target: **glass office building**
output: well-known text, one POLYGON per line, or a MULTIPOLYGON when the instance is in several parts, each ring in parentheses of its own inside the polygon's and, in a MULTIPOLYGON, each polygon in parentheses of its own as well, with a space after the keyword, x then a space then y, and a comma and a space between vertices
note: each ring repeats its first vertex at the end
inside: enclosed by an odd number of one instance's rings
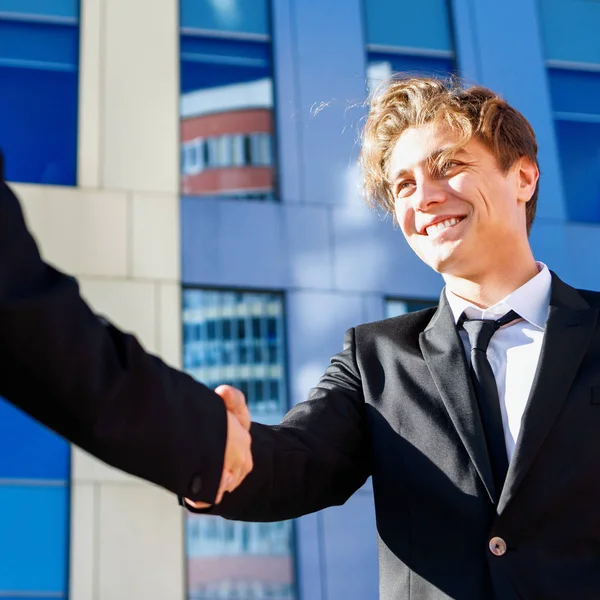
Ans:
POLYGON ((59 0, 51 2, 40 0, 3 0, 0 4, 0 79, 2 86, 0 96, 0 130, 2 134, 2 147, 6 157, 6 175, 12 181, 43 184, 76 185, 77 121, 79 54, 79 0, 59 0))

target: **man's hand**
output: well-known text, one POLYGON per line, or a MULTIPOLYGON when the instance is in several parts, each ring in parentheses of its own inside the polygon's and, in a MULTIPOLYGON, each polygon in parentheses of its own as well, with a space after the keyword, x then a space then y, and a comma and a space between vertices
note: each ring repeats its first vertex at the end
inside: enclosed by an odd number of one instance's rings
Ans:
POLYGON ((244 394, 235 387, 227 385, 221 385, 214 390, 224 401, 226 409, 237 417, 241 425, 248 431, 250 430, 251 420, 250 414, 246 403, 244 394))
MULTIPOLYGON (((251 440, 249 432, 251 421, 249 412, 245 402, 245 398, 242 392, 231 386, 223 385, 218 387, 215 391, 224 401, 227 411, 227 436, 222 477, 215 504, 219 504, 225 492, 230 492, 236 489, 253 467, 252 455, 250 450, 251 440)), ((185 498, 186 503, 194 508, 201 509, 208 508, 212 505, 202 502, 195 502, 185 498)))

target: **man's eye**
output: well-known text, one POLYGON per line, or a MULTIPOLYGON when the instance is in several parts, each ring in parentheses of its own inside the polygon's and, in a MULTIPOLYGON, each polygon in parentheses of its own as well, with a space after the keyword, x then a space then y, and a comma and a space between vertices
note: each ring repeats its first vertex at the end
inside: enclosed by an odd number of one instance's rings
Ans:
POLYGON ((406 193, 414 184, 414 182, 409 180, 398 183, 397 188, 396 187, 397 195, 399 196, 406 193))
POLYGON ((440 173, 445 174, 446 174, 454 169, 460 165, 460 163, 456 161, 447 161, 441 164, 440 167, 440 173))

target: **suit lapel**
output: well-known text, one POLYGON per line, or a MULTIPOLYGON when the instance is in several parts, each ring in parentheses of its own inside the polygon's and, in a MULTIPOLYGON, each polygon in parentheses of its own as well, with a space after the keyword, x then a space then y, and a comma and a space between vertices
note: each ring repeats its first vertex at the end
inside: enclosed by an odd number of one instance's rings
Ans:
POLYGON ((529 398, 523 416, 514 455, 511 461, 498 507, 498 513, 502 512, 516 493, 542 446, 561 410, 594 333, 598 310, 590 307, 577 291, 561 281, 556 275, 552 274, 552 286, 549 315, 537 371, 529 398))
POLYGON ((419 341, 421 350, 429 371, 454 425, 492 501, 496 501, 498 497, 495 493, 492 472, 483 430, 471 381, 463 344, 457 331, 455 321, 444 292, 442 292, 438 309, 426 329, 420 334, 419 341))

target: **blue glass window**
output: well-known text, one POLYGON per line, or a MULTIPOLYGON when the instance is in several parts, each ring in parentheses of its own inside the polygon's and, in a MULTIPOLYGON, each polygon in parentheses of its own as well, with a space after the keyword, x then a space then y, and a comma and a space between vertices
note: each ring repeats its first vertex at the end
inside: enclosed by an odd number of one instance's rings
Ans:
POLYGON ((573 221, 600 223, 600 112, 596 115, 556 114, 556 129, 559 153, 563 176, 568 218, 573 221))
POLYGON ((549 61, 548 73, 559 155, 562 172, 567 216, 570 221, 600 223, 600 64, 571 64, 554 61, 549 61))
POLYGON ((385 306, 386 318, 394 317, 406 314, 412 312, 429 308, 436 307, 439 301, 425 300, 409 300, 389 298, 385 302, 385 306))
MULTIPOLYGON (((212 388, 227 382, 245 393, 253 420, 269 424, 278 423, 287 411, 283 299, 280 294, 266 293, 186 289, 183 294, 184 364, 185 371, 212 388)), ((186 523, 186 543, 189 600, 252 598, 256 600, 295 600, 297 596, 294 575, 294 536, 292 523, 243 523, 227 521, 217 517, 189 514, 186 523)))
POLYGON ((596 2, 583 2, 564 0, 539 0, 538 5, 548 76, 563 183, 567 217, 572 221, 600 223, 600 47, 597 33, 600 26, 600 4, 596 2))
POLYGON ((234 0, 225 3, 212 0, 181 0, 181 100, 180 107, 181 129, 181 187, 183 195, 261 199, 275 199, 275 163, 273 113, 273 85, 269 9, 267 0, 234 0))
POLYGON ((445 77, 454 71, 454 54, 452 46, 448 8, 446 0, 426 0, 417 3, 405 1, 383 0, 364 0, 367 49, 367 70, 368 88, 372 89, 395 73, 423 76, 445 77))
POLYGON ((598 32, 600 24, 600 3, 596 1, 576 0, 538 0, 541 33, 543 42, 545 58, 552 61, 561 61, 575 63, 600 63, 600 45, 598 41, 598 32))
POLYGON ((47 596, 66 598, 68 586, 68 563, 70 452, 69 444, 52 432, 36 422, 0 397, 0 529, 2 541, 0 545, 0 598, 12 592, 19 592, 19 598, 47 596))
POLYGON ((48 480, 65 482, 69 481, 70 461, 70 453, 69 444, 50 430, 39 424, 9 403, 0 398, 0 480, 48 480))
POLYGON ((58 0, 51 2, 40 0, 0 0, 0 80, 2 84, 0 96, 0 142, 5 158, 5 175, 8 180, 21 182, 66 185, 76 185, 77 116, 79 37, 79 0, 58 0))
POLYGON ((559 157, 561 166, 567 217, 571 221, 600 223, 600 46, 598 42, 598 30, 600 26, 600 3, 569 0, 539 0, 538 4, 542 38, 547 67, 559 157))
POLYGON ((10 593, 16 593, 20 597, 42 597, 67 598, 68 574, 67 566, 69 531, 69 489, 66 483, 45 483, 37 485, 33 482, 29 482, 25 485, 16 483, 0 483, 0 530, 2 534, 2 542, 0 546, 0 596, 5 597, 10 593))
POLYGON ((406 54, 402 51, 394 52, 390 49, 386 52, 374 51, 368 51, 368 69, 367 74, 369 82, 369 88, 388 78, 395 73, 400 73, 418 76, 445 77, 451 74, 454 68, 453 58, 449 55, 420 55, 406 54))

